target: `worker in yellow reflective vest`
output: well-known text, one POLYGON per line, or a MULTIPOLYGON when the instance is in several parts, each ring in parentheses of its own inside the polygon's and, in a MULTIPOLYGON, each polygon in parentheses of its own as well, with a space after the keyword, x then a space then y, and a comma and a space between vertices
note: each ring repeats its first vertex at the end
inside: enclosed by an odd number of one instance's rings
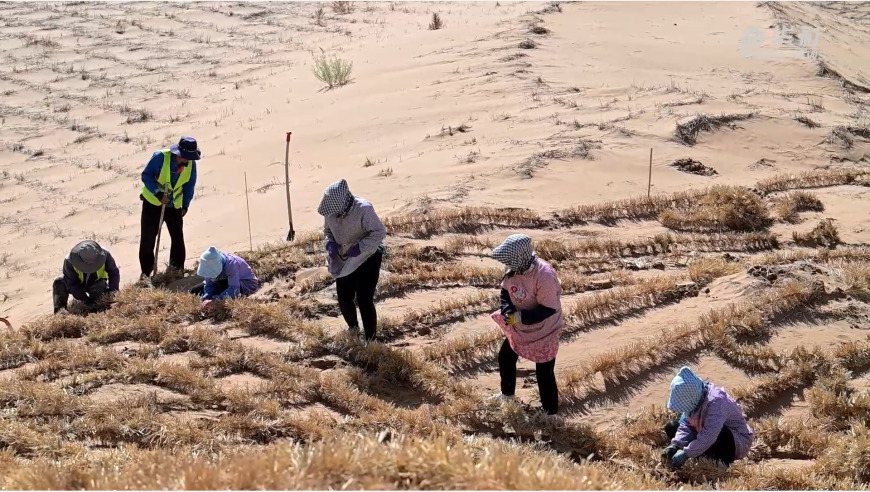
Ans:
POLYGON ((141 232, 139 256, 142 278, 150 277, 154 269, 154 251, 157 234, 161 226, 160 219, 162 204, 166 205, 163 217, 171 239, 169 262, 170 268, 183 270, 186 253, 183 232, 183 218, 186 214, 193 198, 197 175, 196 163, 202 156, 195 139, 191 137, 182 137, 178 144, 167 149, 156 151, 142 173, 143 188, 140 197, 143 203, 141 218, 141 232))
POLYGON ((119 291, 120 273, 115 261, 110 253, 94 241, 86 240, 74 246, 63 262, 63 275, 55 279, 53 286, 53 294, 54 314, 62 309, 66 309, 69 295, 84 303, 87 311, 95 311, 108 306, 102 302, 107 295, 119 291))

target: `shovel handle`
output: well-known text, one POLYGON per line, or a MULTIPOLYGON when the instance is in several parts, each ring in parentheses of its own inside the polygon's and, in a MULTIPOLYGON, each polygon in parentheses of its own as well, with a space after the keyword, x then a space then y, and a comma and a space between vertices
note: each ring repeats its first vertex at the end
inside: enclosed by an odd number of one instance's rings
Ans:
POLYGON ((295 232, 293 226, 292 212, 290 195, 289 184, 289 148, 292 132, 286 132, 285 161, 285 185, 288 214, 289 229, 286 241, 292 241, 295 237, 295 232))

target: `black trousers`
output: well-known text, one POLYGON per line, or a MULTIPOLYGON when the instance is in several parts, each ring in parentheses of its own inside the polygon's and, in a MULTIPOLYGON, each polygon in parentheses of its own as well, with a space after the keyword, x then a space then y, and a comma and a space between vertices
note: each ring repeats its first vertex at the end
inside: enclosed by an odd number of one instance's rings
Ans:
MULTIPOLYGON (((554 371, 555 359, 544 363, 536 363, 536 376, 543 410, 550 415, 556 414, 558 410, 558 390, 554 371)), ((516 385, 516 367, 519 357, 510 346, 509 341, 505 339, 499 352, 498 357, 502 394, 509 396, 514 396, 516 385)))
MULTIPOLYGON (((701 456, 722 462, 727 466, 733 463, 735 459, 736 449, 733 434, 728 427, 723 426, 714 444, 701 456)), ((669 440, 675 437, 680 424, 678 420, 674 420, 667 423, 665 427, 665 431, 669 440)))
MULTIPOLYGON (((54 313, 56 313, 61 309, 66 309, 67 307, 70 294, 63 277, 57 277, 54 281, 52 287, 52 292, 54 313)), ((99 279, 85 286, 87 297, 86 304, 93 304, 99 301, 101 297, 105 295, 108 291, 108 282, 104 279, 99 279)))
POLYGON ((348 276, 336 279, 336 285, 339 308, 346 322, 349 327, 359 327, 356 309, 358 305, 361 316, 366 339, 371 341, 375 336, 377 324, 377 316, 374 299, 376 289, 383 257, 383 249, 380 249, 363 263, 358 269, 348 276))
MULTIPOLYGON (((161 206, 155 206, 142 198, 141 229, 139 256, 141 272, 150 277, 154 268, 154 258, 156 238, 160 227, 160 221, 161 206)), ((182 210, 173 208, 168 203, 164 215, 164 219, 171 241, 169 260, 170 267, 181 270, 183 268, 186 255, 186 251, 184 242, 182 210)))

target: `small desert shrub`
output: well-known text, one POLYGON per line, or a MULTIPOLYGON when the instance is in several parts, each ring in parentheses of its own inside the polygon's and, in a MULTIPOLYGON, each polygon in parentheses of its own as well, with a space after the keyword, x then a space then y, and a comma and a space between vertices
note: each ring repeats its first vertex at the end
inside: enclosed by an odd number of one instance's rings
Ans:
POLYGON ((335 13, 340 15, 345 14, 349 14, 353 12, 354 8, 353 2, 349 1, 333 1, 331 5, 332 8, 335 13))
POLYGON ((530 39, 527 39, 519 43, 518 47, 521 49, 533 49, 537 48, 537 43, 530 39))
POLYGON ((823 219, 809 233, 803 233, 793 232, 793 240, 798 244, 804 246, 821 246, 833 249, 841 242, 839 237, 838 230, 831 219, 823 219))
POLYGON ((724 114, 717 116, 709 116, 705 114, 700 114, 688 121, 684 123, 676 125, 675 133, 678 141, 690 146, 696 144, 697 136, 701 131, 713 131, 723 126, 733 126, 734 122, 749 119, 755 116, 755 113, 747 113, 745 114, 724 114))
POLYGON ((321 6, 316 9, 313 15, 314 21, 315 19, 315 24, 322 27, 325 26, 325 9, 321 6))
POLYGON ((799 116, 795 118, 795 119, 809 128, 817 128, 821 126, 820 124, 813 120, 805 116, 799 116))
POLYGON ((771 222, 766 206, 761 199, 746 188, 717 185, 713 187, 696 202, 680 209, 673 209, 665 210, 659 217, 660 222, 666 227, 677 230, 705 232, 736 231, 757 231, 767 228, 771 222))
POLYGON ((444 25, 443 21, 439 13, 436 12, 432 14, 432 19, 429 24, 429 30, 437 30, 441 29, 444 25))
POLYGON ((345 85, 350 81, 350 77, 352 70, 352 62, 340 59, 336 56, 328 57, 325 54, 315 58, 315 64, 313 70, 314 75, 322 82, 328 85, 329 89, 339 86, 345 85))
POLYGON ((530 27, 529 32, 536 35, 545 35, 549 33, 548 29, 542 26, 536 25, 534 25, 530 27))

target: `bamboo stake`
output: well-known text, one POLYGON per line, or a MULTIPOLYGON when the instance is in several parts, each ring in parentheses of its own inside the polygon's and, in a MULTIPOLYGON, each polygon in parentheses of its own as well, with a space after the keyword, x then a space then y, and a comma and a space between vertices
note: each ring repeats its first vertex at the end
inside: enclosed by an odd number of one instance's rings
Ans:
POLYGON ((250 251, 254 252, 253 251, 252 240, 251 226, 250 215, 250 210, 248 194, 248 190, 246 172, 244 173, 245 195, 246 199, 247 215, 249 234, 249 241, 250 251))
POLYGON ((651 147, 650 151, 649 168, 648 189, 648 198, 650 198, 651 186, 651 180, 652 164, 652 160, 653 150, 651 147))

